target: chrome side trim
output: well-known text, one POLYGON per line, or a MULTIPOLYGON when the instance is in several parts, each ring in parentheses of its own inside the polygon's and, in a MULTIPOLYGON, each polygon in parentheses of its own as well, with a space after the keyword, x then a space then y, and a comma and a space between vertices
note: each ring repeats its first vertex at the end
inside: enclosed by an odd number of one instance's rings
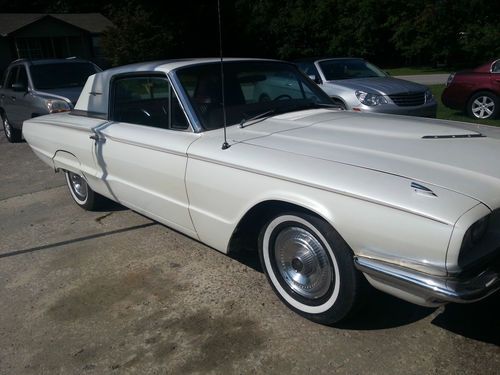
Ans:
POLYGON ((500 265, 497 264, 474 275, 465 277, 443 277, 435 276, 416 271, 406 268, 358 256, 354 258, 354 262, 357 269, 384 284, 401 290, 408 293, 419 297, 428 302, 435 303, 444 303, 448 302, 463 303, 468 303, 477 301, 485 298, 500 289, 500 265))
MULTIPOLYGON (((180 152, 165 148, 150 145, 140 142, 133 141, 108 135, 108 134, 102 132, 98 132, 106 138, 116 142, 125 144, 138 147, 169 154, 183 157, 187 157, 187 154, 184 152, 180 152)), ((199 136, 193 136, 193 141, 197 140, 199 136)), ((196 134, 195 132, 191 134, 196 134)))
POLYGON ((90 128, 87 126, 83 126, 76 124, 71 124, 63 122, 59 122, 52 120, 51 121, 47 120, 43 120, 39 118, 36 118, 34 122, 39 123, 45 125, 57 126, 60 127, 83 132, 90 134, 92 134, 92 129, 103 125, 108 123, 110 121, 98 119, 102 121, 98 123, 97 123, 90 128))

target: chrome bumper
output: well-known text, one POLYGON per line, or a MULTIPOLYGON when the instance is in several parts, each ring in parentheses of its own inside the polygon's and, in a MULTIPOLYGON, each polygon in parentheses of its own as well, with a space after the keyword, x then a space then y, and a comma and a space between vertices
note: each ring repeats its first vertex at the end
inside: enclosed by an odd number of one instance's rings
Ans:
MULTIPOLYGON (((372 279, 376 281, 378 285, 385 285, 392 290, 398 290, 407 295, 413 296, 418 300, 423 301, 419 304, 430 306, 442 304, 449 302, 462 303, 469 303, 483 299, 500 289, 500 265, 497 264, 472 276, 462 277, 443 277, 426 274, 406 268, 372 259, 360 257, 355 257, 354 261, 356 268, 372 279)), ((415 303, 415 298, 410 301, 415 303)))

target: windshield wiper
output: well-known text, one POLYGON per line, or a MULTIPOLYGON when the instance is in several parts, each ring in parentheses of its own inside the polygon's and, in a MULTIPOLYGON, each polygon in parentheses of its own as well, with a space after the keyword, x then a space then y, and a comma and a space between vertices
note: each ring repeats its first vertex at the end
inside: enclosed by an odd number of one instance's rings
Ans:
POLYGON ((244 125, 249 121, 261 119, 264 119, 276 113, 276 109, 272 109, 256 115, 247 119, 248 118, 242 118, 242 119, 239 126, 240 128, 244 128, 245 127, 244 125))
POLYGON ((318 107, 325 107, 329 108, 342 109, 339 105, 335 104, 322 103, 316 102, 310 102, 302 105, 296 106, 286 107, 278 109, 271 109, 262 113, 261 113, 249 118, 243 118, 240 123, 239 127, 242 128, 252 125, 258 122, 258 121, 252 123, 245 126, 247 122, 255 120, 264 120, 272 116, 272 115, 285 113, 303 110, 318 107))
POLYGON ((314 103, 310 103, 310 106, 316 106, 323 107, 334 108, 338 109, 343 108, 337 104, 331 104, 315 102, 314 103))

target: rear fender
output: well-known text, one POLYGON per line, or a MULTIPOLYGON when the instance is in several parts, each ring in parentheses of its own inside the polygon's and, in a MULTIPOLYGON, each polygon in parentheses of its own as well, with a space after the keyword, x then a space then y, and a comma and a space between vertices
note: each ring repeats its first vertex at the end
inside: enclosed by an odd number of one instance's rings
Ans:
POLYGON ((77 174, 82 176, 81 168, 81 164, 79 160, 78 160, 76 156, 66 151, 58 150, 55 154, 53 158, 53 163, 55 171, 57 172, 61 170, 66 170, 77 174))

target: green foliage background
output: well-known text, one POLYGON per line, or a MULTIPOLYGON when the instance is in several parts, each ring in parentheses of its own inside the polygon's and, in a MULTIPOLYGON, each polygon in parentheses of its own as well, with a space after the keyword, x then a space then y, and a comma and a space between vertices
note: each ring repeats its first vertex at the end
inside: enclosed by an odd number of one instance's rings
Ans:
MULTIPOLYGON (((445 65, 455 67, 472 66, 500 56, 500 6, 491 0, 407 0, 221 0, 223 23, 223 43, 225 56, 253 56, 289 59, 312 56, 362 56, 386 67, 404 65, 445 65)), ((217 12, 217 0, 189 0, 177 1, 125 0, 96 1, 53 0, 19 1, 0 0, 1 12, 101 12, 114 22, 115 27, 105 32, 104 49, 111 64, 115 65, 144 60, 184 57, 213 56, 219 54, 217 12)))

